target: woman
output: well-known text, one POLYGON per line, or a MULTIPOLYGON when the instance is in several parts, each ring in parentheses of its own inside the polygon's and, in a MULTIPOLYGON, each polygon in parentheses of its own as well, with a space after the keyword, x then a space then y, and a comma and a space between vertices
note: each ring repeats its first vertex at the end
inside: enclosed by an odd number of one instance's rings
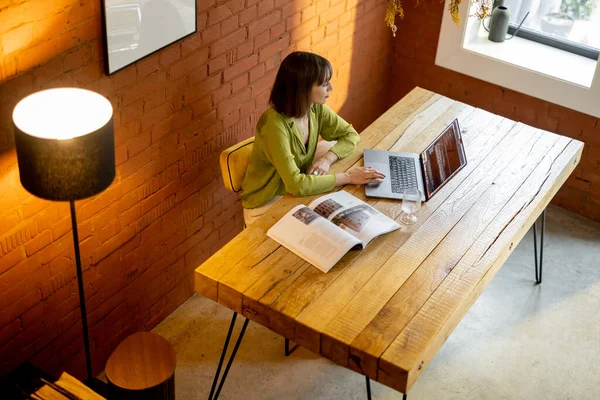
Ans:
POLYGON ((359 142, 359 136, 352 126, 342 119, 325 104, 333 87, 330 82, 332 67, 328 60, 316 54, 305 52, 293 52, 284 59, 278 71, 270 97, 271 108, 262 115, 257 124, 254 146, 243 184, 241 196, 246 226, 264 213, 286 193, 296 196, 304 196, 328 192, 335 187, 351 184, 379 183, 384 175, 369 167, 356 167, 344 173, 330 174, 329 169, 334 162, 349 155, 359 142), (332 146, 322 141, 318 143, 319 135, 326 141, 338 141, 332 146), (324 151, 316 157, 318 147, 324 151))

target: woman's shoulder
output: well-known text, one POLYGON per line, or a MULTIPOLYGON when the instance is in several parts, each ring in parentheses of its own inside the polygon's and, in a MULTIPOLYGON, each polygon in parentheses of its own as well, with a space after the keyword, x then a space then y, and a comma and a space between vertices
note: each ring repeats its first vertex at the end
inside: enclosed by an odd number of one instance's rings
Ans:
POLYGON ((289 136, 289 132, 291 132, 291 128, 286 117, 283 116, 272 108, 268 108, 262 115, 258 121, 256 127, 256 137, 270 137, 274 135, 278 136, 287 137, 289 136))
POLYGON ((271 107, 270 107, 262 114, 257 123, 257 131, 261 132, 267 128, 274 128, 285 129, 289 125, 288 122, 289 118, 287 118, 281 114, 271 107))

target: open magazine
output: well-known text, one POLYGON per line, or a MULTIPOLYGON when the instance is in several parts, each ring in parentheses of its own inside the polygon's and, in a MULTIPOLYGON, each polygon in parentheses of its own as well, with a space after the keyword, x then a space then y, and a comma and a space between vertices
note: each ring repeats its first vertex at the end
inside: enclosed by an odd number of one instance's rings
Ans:
POLYGON ((343 190, 320 197, 307 206, 303 205, 297 205, 268 230, 267 235, 322 271, 327 272, 351 249, 355 247, 364 248, 377 236, 399 229, 400 225, 356 197, 343 190))

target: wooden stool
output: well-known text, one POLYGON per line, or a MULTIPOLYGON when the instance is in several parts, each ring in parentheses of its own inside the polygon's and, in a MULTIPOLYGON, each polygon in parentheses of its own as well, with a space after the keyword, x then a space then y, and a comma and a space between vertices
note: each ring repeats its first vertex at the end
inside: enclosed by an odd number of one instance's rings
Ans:
POLYGON ((118 345, 107 361, 105 372, 110 388, 110 399, 175 399, 174 374, 176 360, 175 351, 169 342, 157 334, 150 332, 139 332, 131 335, 118 345))

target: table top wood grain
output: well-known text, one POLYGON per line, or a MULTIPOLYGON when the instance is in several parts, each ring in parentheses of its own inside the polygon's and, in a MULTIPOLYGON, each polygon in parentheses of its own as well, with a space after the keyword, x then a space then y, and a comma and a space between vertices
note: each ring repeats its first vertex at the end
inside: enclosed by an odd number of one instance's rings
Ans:
MULTIPOLYGON (((420 152, 455 118, 459 118, 468 164, 419 210, 417 223, 378 238, 365 249, 350 251, 329 273, 323 273, 265 235, 267 230, 295 205, 309 203, 318 196, 295 198, 287 196, 195 270, 195 291, 331 360, 404 393, 408 391, 457 325, 579 162, 584 146, 579 141, 524 125, 416 87, 360 134, 361 142, 353 154, 333 165, 332 172, 340 172, 362 164, 363 149, 420 152)), ((348 185, 344 189, 397 221, 401 214, 401 201, 365 198, 364 187, 348 185)))

